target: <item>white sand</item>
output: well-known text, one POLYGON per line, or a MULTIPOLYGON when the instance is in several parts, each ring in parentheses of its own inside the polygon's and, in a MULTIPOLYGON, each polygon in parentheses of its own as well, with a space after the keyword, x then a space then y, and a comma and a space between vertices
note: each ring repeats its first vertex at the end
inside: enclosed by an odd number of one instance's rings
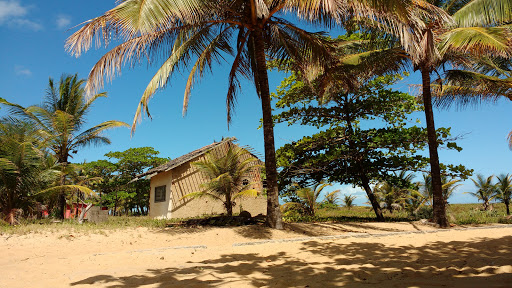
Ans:
POLYGON ((512 226, 505 225, 463 230, 436 230, 432 227, 409 223, 357 223, 337 224, 320 223, 287 225, 287 230, 277 231, 258 226, 249 226, 233 228, 220 228, 150 229, 142 228, 107 231, 103 234, 79 233, 64 231, 23 235, 0 235, 0 287, 236 287, 368 287, 374 284, 379 287, 512 287, 512 226))

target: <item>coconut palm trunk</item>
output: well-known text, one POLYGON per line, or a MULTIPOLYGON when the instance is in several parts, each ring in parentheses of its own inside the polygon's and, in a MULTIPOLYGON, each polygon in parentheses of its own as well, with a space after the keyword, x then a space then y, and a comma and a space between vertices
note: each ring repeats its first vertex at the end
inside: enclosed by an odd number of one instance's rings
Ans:
POLYGON ((254 40, 255 52, 255 57, 257 68, 256 74, 257 73, 256 83, 260 95, 262 106, 265 159, 265 165, 267 181, 267 224, 272 228, 279 229, 283 229, 282 220, 279 204, 278 195, 277 177, 276 160, 274 138, 271 101, 269 89, 267 69, 264 42, 262 30, 257 32, 254 40))
POLYGON ((445 228, 449 226, 449 225, 446 215, 445 206, 445 202, 442 191, 442 186, 440 172, 440 167, 438 153, 437 149, 438 145, 437 141, 432 104, 432 99, 430 81, 430 70, 424 66, 421 67, 423 98, 425 113, 427 128, 427 132, 429 151, 431 170, 433 197, 433 221, 441 227, 445 228))

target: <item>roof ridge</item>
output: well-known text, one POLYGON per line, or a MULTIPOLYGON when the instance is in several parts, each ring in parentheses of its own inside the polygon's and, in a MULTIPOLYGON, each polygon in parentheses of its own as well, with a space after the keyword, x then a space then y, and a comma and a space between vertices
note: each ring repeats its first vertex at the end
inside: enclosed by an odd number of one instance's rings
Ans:
POLYGON ((228 137, 219 142, 214 142, 185 154, 173 159, 168 162, 151 169, 143 173, 139 174, 132 180, 130 182, 136 181, 148 175, 153 176, 152 174, 156 174, 162 172, 168 171, 187 162, 191 159, 204 154, 216 147, 224 143, 229 142, 233 142, 237 141, 237 137, 228 137))

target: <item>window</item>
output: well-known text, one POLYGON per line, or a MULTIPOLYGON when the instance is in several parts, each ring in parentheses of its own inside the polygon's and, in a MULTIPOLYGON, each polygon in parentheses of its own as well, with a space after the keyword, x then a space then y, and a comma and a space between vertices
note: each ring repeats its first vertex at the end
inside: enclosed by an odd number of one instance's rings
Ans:
POLYGON ((244 186, 250 185, 249 184, 249 180, 247 179, 243 179, 242 183, 243 185, 244 186))
POLYGON ((154 202, 164 202, 166 199, 166 186, 165 185, 156 187, 155 186, 154 202))

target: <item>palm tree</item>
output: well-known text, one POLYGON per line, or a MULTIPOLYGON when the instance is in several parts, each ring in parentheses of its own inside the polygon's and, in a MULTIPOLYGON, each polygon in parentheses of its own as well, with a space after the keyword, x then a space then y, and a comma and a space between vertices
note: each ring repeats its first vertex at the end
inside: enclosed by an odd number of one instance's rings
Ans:
POLYGON ((337 206, 338 205, 339 197, 340 190, 334 190, 325 196, 324 203, 337 206))
MULTIPOLYGON (((445 175, 442 175, 441 178, 442 187, 442 191, 443 197, 445 204, 448 204, 448 199, 454 194, 452 193, 463 184, 457 184, 462 181, 459 179, 449 178, 445 175)), ((426 200, 432 205, 433 199, 433 195, 432 178, 430 174, 423 174, 424 181, 420 185, 422 188, 421 193, 426 200)))
POLYGON ((123 63, 138 63, 147 57, 151 63, 164 57, 165 61, 152 78, 143 94, 135 115, 132 132, 144 112, 149 116, 148 102, 157 89, 163 88, 169 83, 171 75, 180 66, 191 67, 184 94, 183 113, 187 110, 191 89, 196 80, 210 70, 213 62, 222 62, 225 54, 234 56, 228 79, 229 86, 226 99, 228 125, 231 120, 231 111, 235 107, 237 94, 241 88, 240 77, 253 81, 262 106, 266 177, 267 181, 267 224, 273 228, 282 229, 282 222, 279 208, 275 151, 271 105, 266 62, 267 57, 280 60, 291 59, 299 66, 318 64, 329 59, 328 51, 325 47, 326 41, 322 39, 320 34, 308 32, 277 16, 286 10, 301 9, 310 16, 330 7, 319 2, 303 1, 204 1, 194 0, 173 2, 161 0, 152 0, 140 1, 124 1, 103 15, 89 21, 69 38, 66 44, 68 51, 77 56, 90 48, 93 39, 103 33, 106 44, 112 39, 122 39, 122 43, 105 54, 93 68, 89 76, 87 87, 89 91, 94 91, 102 86, 104 77, 109 79, 120 70, 123 63))
POLYGON ((477 174, 477 179, 471 179, 477 188, 477 192, 464 192, 474 196, 478 198, 478 200, 483 202, 483 209, 488 211, 491 207, 490 203, 491 201, 498 196, 497 190, 497 186, 491 182, 493 181, 494 175, 492 175, 486 178, 481 174, 477 174))
POLYGON ((344 195, 343 202, 344 206, 350 209, 354 206, 356 205, 352 202, 358 197, 354 195, 344 195))
MULTIPOLYGON (((297 196, 302 200, 302 206, 303 210, 307 215, 314 216, 318 207, 320 204, 318 200, 324 188, 332 185, 321 181, 313 186, 296 189, 297 196)), ((336 192, 338 191, 333 191, 336 192)))
POLYGON ((49 170, 45 165, 45 156, 41 133, 29 123, 12 118, 5 118, 0 121, 0 159, 0 212, 11 225, 15 223, 15 213, 16 209, 22 209, 27 212, 34 206, 34 195, 41 189, 58 177, 58 171, 49 170))
MULTIPOLYGON (((439 21, 433 21, 429 17, 423 18, 423 24, 407 30, 414 33, 395 34, 406 53, 405 57, 410 59, 415 71, 420 71, 422 78, 422 95, 425 112, 428 137, 433 192, 434 222, 443 227, 449 227, 446 216, 446 209, 442 194, 441 171, 437 149, 438 145, 433 114, 431 74, 447 67, 463 67, 471 69, 477 59, 499 56, 509 59, 512 53, 509 43, 512 34, 508 28, 502 25, 509 23, 512 19, 512 12, 510 14, 511 0, 438 0, 429 2, 437 6, 442 10, 439 21)), ((362 25, 382 30, 386 23, 376 23, 367 21, 362 25)), ((449 78, 451 74, 454 70, 448 70, 444 75, 449 78)), ((475 71, 467 71, 467 76, 475 71)), ((385 32, 392 29, 384 27, 385 32)))
POLYGON ((258 191, 252 188, 251 184, 245 186, 243 180, 258 167, 257 163, 259 160, 251 156, 248 151, 235 145, 229 147, 225 155, 220 157, 217 156, 213 153, 208 153, 206 161, 200 161, 193 163, 210 181, 201 185, 203 190, 187 194, 182 198, 195 198, 208 197, 223 202, 228 216, 232 216, 232 209, 235 204, 234 200, 240 197, 257 197, 258 191))
MULTIPOLYGON (((101 97, 106 97, 106 93, 100 93, 88 98, 85 95, 84 86, 85 80, 81 79, 76 75, 63 75, 56 85, 51 77, 44 103, 40 106, 32 106, 25 108, 16 104, 10 103, 4 100, 0 103, 10 106, 14 115, 20 115, 32 123, 38 129, 45 134, 45 140, 46 144, 56 159, 62 170, 65 171, 72 153, 77 153, 78 149, 85 147, 89 145, 110 144, 110 140, 106 137, 102 135, 103 131, 116 127, 129 125, 125 123, 113 120, 107 121, 84 130, 84 126, 86 123, 86 116, 95 100, 101 97)), ((64 217, 66 201, 66 191, 62 190, 59 196, 60 217, 64 217)), ((61 173, 60 185, 66 185, 66 173, 61 173)))
POLYGON ((507 215, 510 215, 510 211, 509 207, 512 196, 512 175, 508 174, 507 175, 503 174, 497 177, 498 181, 497 185, 496 186, 498 194, 497 198, 503 202, 506 206, 506 209, 507 215))

